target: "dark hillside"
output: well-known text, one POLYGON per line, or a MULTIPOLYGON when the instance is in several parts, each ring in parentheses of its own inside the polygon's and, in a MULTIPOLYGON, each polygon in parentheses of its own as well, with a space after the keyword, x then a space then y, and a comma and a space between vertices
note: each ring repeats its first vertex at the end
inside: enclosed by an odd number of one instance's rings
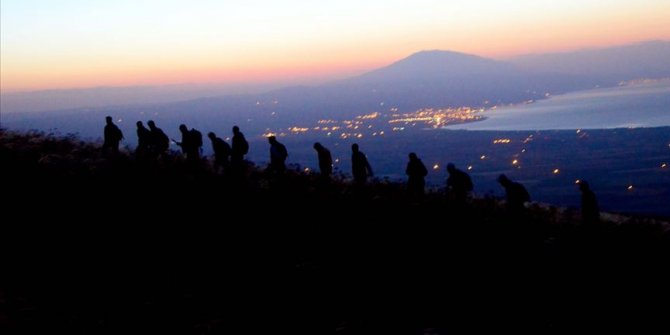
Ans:
POLYGON ((220 334, 258 333, 295 334, 380 334, 471 333, 492 329, 557 333, 629 329, 638 332, 667 328, 667 286, 670 247, 667 222, 633 216, 622 222, 580 223, 579 213, 532 205, 520 216, 508 214, 497 198, 472 198, 465 208, 457 208, 440 194, 429 194, 421 202, 407 199, 403 185, 377 181, 361 192, 339 177, 326 186, 297 167, 282 177, 273 177, 250 164, 243 180, 214 174, 205 163, 194 169, 174 153, 158 161, 141 161, 126 153, 112 159, 100 156, 100 148, 72 137, 61 138, 38 133, 25 134, 3 131, 0 135, 0 172, 2 176, 3 212, 0 289, 0 333, 113 334, 220 334))

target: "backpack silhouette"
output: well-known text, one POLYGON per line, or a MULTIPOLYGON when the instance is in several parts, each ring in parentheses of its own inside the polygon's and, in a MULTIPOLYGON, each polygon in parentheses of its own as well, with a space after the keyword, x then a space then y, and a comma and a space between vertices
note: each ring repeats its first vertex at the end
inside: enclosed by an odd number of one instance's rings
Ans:
POLYGON ((197 130, 198 129, 192 128, 191 133, 192 138, 194 143, 197 148, 202 147, 203 143, 202 137, 202 133, 197 130))

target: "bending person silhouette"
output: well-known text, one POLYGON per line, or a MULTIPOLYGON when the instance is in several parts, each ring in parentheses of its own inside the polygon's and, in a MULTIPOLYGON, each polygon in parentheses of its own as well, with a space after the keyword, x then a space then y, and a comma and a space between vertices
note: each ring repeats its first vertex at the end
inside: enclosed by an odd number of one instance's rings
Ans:
POLYGON ((425 191, 425 176, 427 175, 428 171, 422 161, 417 157, 416 153, 412 152, 413 153, 409 153, 409 161, 406 168, 406 174, 408 177, 407 188, 410 196, 419 198, 423 196, 425 191))
POLYGON ((151 140, 151 131, 145 127, 141 121, 136 121, 137 130, 137 134, 138 142, 135 153, 137 157, 144 157, 148 154, 150 146, 151 140))
POLYGON ((596 197, 594 193, 590 188, 588 182, 584 181, 579 181, 579 189, 581 192, 581 209, 582 221, 586 223, 593 223, 598 222, 600 217, 599 208, 596 197))
POLYGON ((210 138, 215 157, 214 158, 214 172, 217 174, 220 168, 226 173, 229 167, 229 158, 231 154, 231 148, 229 144, 222 139, 216 136, 216 134, 212 132, 208 132, 208 137, 210 138))
POLYGON ((352 148, 352 172, 355 184, 360 186, 365 184, 367 180, 368 176, 372 177, 373 173, 370 165, 364 153, 359 150, 358 144, 354 143, 351 148, 352 148))
POLYGON ((244 162, 243 164, 244 156, 248 153, 249 145, 243 133, 240 131, 238 126, 232 126, 233 133, 231 151, 231 172, 236 175, 241 176, 244 172, 244 162))
POLYGON ((530 196, 526 189, 522 184, 515 182, 511 181, 506 175, 502 174, 496 179, 506 191, 506 203, 507 211, 511 214, 521 214, 524 210, 524 203, 530 201, 530 196))
POLYGON ((318 142, 316 142, 313 146, 317 152, 320 172, 322 179, 329 179, 332 172, 332 157, 330 151, 318 142))
POLYGON ((150 130, 150 134, 149 151, 154 158, 156 158, 165 154, 169 147, 169 137, 159 128, 155 124, 153 120, 148 120, 147 124, 150 130))
POLYGON ((122 133, 120 129, 113 122, 111 116, 106 116, 106 124, 104 128, 104 141, 102 149, 102 154, 107 154, 107 151, 111 149, 112 154, 114 155, 118 154, 119 150, 119 145, 120 141, 124 138, 122 133))
POLYGON ((280 174, 284 172, 286 168, 285 163, 286 158, 288 157, 288 153, 286 148, 282 143, 278 142, 275 136, 269 136, 268 141, 270 144, 270 164, 268 167, 268 172, 272 172, 280 174))
POLYGON ((187 126, 183 124, 179 125, 179 129, 182 135, 182 140, 183 141, 179 142, 173 139, 176 144, 182 148, 182 152, 186 155, 186 158, 188 162, 194 163, 199 161, 199 151, 202 144, 202 140, 200 132, 195 129, 188 130, 187 126))
POLYGON ((473 184, 469 175, 460 169, 457 169, 453 163, 447 163, 447 169, 449 176, 446 183, 449 200, 456 206, 464 206, 469 192, 473 191, 473 184))

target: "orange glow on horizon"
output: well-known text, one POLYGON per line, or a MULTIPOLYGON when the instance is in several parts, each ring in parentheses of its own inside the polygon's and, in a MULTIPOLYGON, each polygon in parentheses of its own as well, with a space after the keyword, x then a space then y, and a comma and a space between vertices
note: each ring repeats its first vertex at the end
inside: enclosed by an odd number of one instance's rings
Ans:
POLYGON ((204 0, 185 7, 178 3, 164 3, 159 7, 128 0, 117 0, 101 9, 98 3, 63 0, 67 5, 44 2, 42 6, 33 6, 20 1, 3 3, 0 75, 0 88, 2 92, 99 86, 156 85, 188 83, 265 83, 289 80, 309 81, 346 78, 390 64, 421 50, 449 50, 498 59, 533 53, 559 52, 622 45, 651 40, 670 40, 670 3, 656 0, 638 4, 614 0, 606 6, 594 0, 552 2, 548 0, 528 2, 494 0, 473 0, 466 3, 414 4, 370 2, 343 1, 331 4, 295 3, 293 7, 267 1, 263 7, 204 0), (126 15, 131 8, 134 15, 126 15))

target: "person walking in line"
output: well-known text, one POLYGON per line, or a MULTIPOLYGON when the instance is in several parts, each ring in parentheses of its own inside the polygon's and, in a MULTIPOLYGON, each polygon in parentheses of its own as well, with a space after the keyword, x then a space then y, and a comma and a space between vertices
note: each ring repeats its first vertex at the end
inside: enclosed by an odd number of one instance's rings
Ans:
POLYGON ((408 177, 407 187, 409 195, 414 198, 420 198, 424 195, 425 189, 425 176, 427 175, 428 171, 426 167, 414 152, 409 153, 409 161, 406 168, 406 174, 408 177))
POLYGON ((355 185, 361 186, 365 184, 368 177, 373 177, 373 172, 366 156, 363 152, 359 151, 359 147, 358 144, 354 143, 351 148, 352 148, 352 172, 355 185))
POLYGON ((176 144, 182 148, 182 152, 186 155, 186 160, 191 163, 195 163, 199 162, 200 156, 200 149, 202 145, 202 136, 200 132, 194 128, 189 130, 185 124, 180 124, 179 129, 182 135, 182 140, 179 142, 173 139, 176 144))
POLYGON ((272 173, 283 174, 286 168, 285 162, 288 156, 287 150, 285 146, 279 142, 277 140, 275 136, 269 136, 268 141, 270 144, 270 164, 268 167, 268 172, 272 173))
POLYGON ((528 192, 525 187, 521 184, 513 181, 508 178, 505 174, 501 174, 497 179, 497 180, 506 191, 506 205, 507 211, 511 214, 515 214, 517 215, 523 213, 524 209, 525 209, 524 204, 530 200, 530 196, 528 192))
POLYGON ((244 135, 240 130, 238 126, 233 126, 232 130, 233 132, 231 151, 231 163, 230 161, 231 173, 235 176, 241 178, 244 174, 245 169, 244 162, 244 155, 248 154, 249 145, 244 135))
POLYGON ((216 134, 212 132, 208 132, 208 137, 210 138, 215 157, 214 158, 214 172, 218 173, 220 168, 224 174, 228 172, 229 166, 229 159, 232 150, 229 144, 222 139, 216 136, 216 134))
POLYGON ((138 158, 140 157, 143 158, 148 154, 151 140, 151 131, 145 127, 141 121, 136 121, 137 130, 137 134, 138 142, 135 153, 138 158))
POLYGON ((119 151, 119 145, 120 141, 124 138, 122 131, 113 122, 111 116, 106 116, 106 124, 104 128, 104 140, 102 150, 103 155, 106 155, 108 150, 111 150, 112 155, 117 155, 119 151))
POLYGON ((457 169, 453 163, 447 163, 447 169, 449 176, 446 181, 448 196, 450 201, 455 207, 460 208, 465 206, 468 194, 473 190, 473 184, 470 176, 465 172, 459 169, 457 169))
POLYGON ((333 166, 332 157, 330 151, 326 148, 320 143, 316 142, 313 146, 316 151, 317 151, 319 167, 322 180, 323 179, 327 181, 332 173, 333 166))
POLYGON ((578 183, 581 194, 581 207, 582 221, 585 223, 595 223, 599 221, 600 213, 598 203, 596 197, 594 193, 590 188, 589 183, 585 181, 581 181, 578 183))
POLYGON ((147 124, 149 128, 150 132, 149 150, 150 154, 153 158, 157 158, 165 154, 169 148, 170 141, 168 136, 159 128, 155 124, 154 120, 148 120, 147 124))

